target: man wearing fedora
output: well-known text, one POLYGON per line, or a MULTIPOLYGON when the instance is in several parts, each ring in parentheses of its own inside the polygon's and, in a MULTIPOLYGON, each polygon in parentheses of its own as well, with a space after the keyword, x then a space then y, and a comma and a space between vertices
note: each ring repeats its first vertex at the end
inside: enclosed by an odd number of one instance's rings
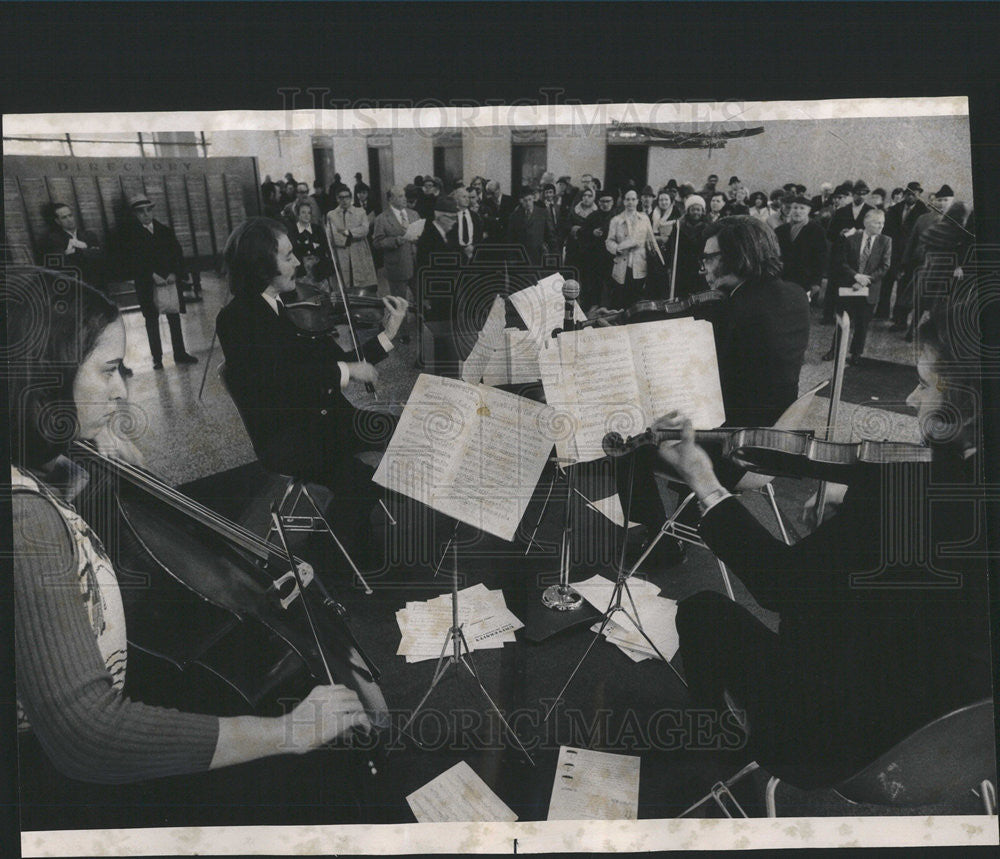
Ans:
MULTIPOLYGON (((184 312, 184 301, 182 281, 184 270, 183 252, 173 230, 153 217, 154 204, 143 192, 130 197, 128 202, 131 218, 125 227, 123 239, 124 260, 134 280, 136 293, 144 319, 155 371, 163 369, 163 355, 159 324, 160 311, 155 298, 157 281, 169 281, 173 277, 176 287, 180 312, 184 312)), ((166 312, 170 334, 174 363, 178 365, 195 364, 199 360, 186 352, 179 312, 166 312)))
POLYGON ((823 300, 823 324, 833 324, 837 294, 832 284, 834 273, 832 266, 832 261, 838 253, 845 234, 863 229, 865 215, 873 208, 864 199, 871 192, 866 182, 860 179, 852 185, 845 183, 834 190, 834 199, 843 199, 849 195, 851 199, 838 207, 834 212, 827 230, 827 238, 831 245, 830 250, 831 269, 828 273, 828 285, 823 300))
POLYGON ((911 181, 904 187, 902 200, 887 209, 884 234, 892 239, 892 260, 890 269, 884 279, 882 292, 875 313, 875 318, 889 319, 890 302, 894 282, 899 277, 895 309, 893 313, 894 330, 900 331, 905 330, 906 321, 905 316, 912 302, 910 297, 909 286, 901 276, 901 260, 909 238, 918 219, 929 210, 921 198, 924 190, 918 181, 911 181))
POLYGON ((926 253, 926 235, 931 228, 942 220, 945 213, 954 201, 954 192, 949 185, 943 184, 935 194, 929 211, 919 217, 915 223, 904 250, 901 262, 904 278, 908 279, 908 287, 905 306, 899 310, 899 316, 892 330, 906 330, 905 340, 912 341, 913 333, 918 322, 919 308, 914 309, 915 301, 919 300, 919 270, 924 264, 926 253), (906 319, 912 309, 913 316, 908 325, 906 319))

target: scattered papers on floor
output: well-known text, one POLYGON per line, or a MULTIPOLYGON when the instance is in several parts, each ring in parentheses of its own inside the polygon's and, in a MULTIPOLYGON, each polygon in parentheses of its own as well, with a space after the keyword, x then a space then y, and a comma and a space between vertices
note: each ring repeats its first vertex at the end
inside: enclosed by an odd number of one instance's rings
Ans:
MULTIPOLYGON (((628 582, 631 600, 627 594, 622 595, 622 605, 629 615, 637 618, 646 636, 636 628, 624 611, 616 611, 604 629, 604 637, 616 646, 631 659, 636 662, 651 658, 658 658, 657 650, 668 660, 672 659, 680 645, 676 627, 676 601, 659 596, 660 589, 647 580, 632 577, 628 582), (655 646, 651 645, 645 636, 649 637, 655 646)), ((594 608, 603 613, 607 609, 612 598, 615 584, 612 580, 596 575, 589 579, 572 585, 594 608)), ((595 632, 600 631, 601 621, 590 628, 595 632)))
POLYGON ((633 820, 637 819, 639 795, 640 757, 601 752, 562 746, 560 750, 547 820, 633 820))
MULTIPOLYGON (((515 631, 525 626, 506 606, 502 591, 488 589, 481 583, 458 591, 458 619, 470 650, 501 648, 506 642, 515 642, 515 631)), ((410 663, 439 658, 453 622, 451 594, 447 593, 423 602, 409 602, 395 614, 401 633, 401 640, 396 652, 410 663)))
POLYGON ((512 822, 518 820, 517 816, 463 760, 405 798, 418 823, 447 822, 512 822))

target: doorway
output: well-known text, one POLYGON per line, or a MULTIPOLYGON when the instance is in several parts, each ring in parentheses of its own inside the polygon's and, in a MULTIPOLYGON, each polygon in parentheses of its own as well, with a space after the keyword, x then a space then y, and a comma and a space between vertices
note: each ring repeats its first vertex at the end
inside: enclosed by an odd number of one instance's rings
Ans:
POLYGON ((369 137, 367 153, 368 157, 368 170, 369 178, 368 183, 370 187, 369 199, 375 212, 379 214, 382 210, 385 192, 394 184, 394 173, 392 159, 392 143, 391 138, 385 135, 369 137))
POLYGON ((617 194, 623 192, 631 183, 638 192, 647 184, 649 146, 643 145, 608 144, 606 148, 606 174, 604 188, 610 188, 617 194))

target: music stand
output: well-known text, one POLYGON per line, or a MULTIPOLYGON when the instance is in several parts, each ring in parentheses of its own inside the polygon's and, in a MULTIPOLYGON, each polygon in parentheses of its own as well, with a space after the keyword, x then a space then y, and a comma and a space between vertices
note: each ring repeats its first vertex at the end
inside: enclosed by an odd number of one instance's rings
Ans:
MULTIPOLYGON (((628 579, 632 577, 634 570, 626 570, 625 559, 627 540, 623 538, 617 575, 611 598, 602 618, 601 624, 591 641, 547 711, 543 721, 547 721, 556 707, 596 643, 601 637, 614 615, 619 612, 623 613, 643 637, 656 654, 675 674, 682 684, 686 687, 687 683, 679 672, 662 653, 642 627, 635 604, 628 586, 628 579), (631 608, 631 613, 623 604, 623 594, 627 595, 631 608)), ((627 532, 631 509, 634 478, 634 458, 629 458, 628 493, 623 528, 627 532)))
POLYGON ((533 767, 534 761, 487 691, 471 658, 471 652, 458 619, 458 579, 457 546, 453 544, 454 533, 451 542, 452 564, 452 624, 447 634, 433 675, 429 687, 401 729, 401 733, 409 735, 420 746, 420 741, 408 733, 409 728, 438 684, 452 666, 461 665, 475 681, 478 688, 487 701, 490 709, 496 714, 500 722, 533 767))
POLYGON ((546 608, 557 611, 571 611, 581 608, 584 599, 569 583, 572 535, 572 510, 574 498, 574 474, 569 468, 577 462, 575 460, 554 458, 556 468, 562 470, 567 484, 567 493, 561 542, 559 582, 546 588, 542 595, 542 603, 546 608))

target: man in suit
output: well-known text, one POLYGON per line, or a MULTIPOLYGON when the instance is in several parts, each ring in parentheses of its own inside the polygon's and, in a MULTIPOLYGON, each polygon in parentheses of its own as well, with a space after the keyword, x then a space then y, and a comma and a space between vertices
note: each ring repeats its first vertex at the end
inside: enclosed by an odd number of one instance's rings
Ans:
POLYGON ((822 192, 811 199, 811 208, 813 213, 818 214, 824 208, 832 204, 832 194, 834 186, 829 182, 823 182, 820 187, 822 192))
POLYGON ((309 185, 305 182, 297 182, 296 187, 296 197, 282 209, 282 217, 290 229, 296 223, 297 217, 295 205, 301 202, 306 202, 312 210, 312 223, 318 225, 323 224, 324 213, 318 201, 310 195, 309 185))
POLYGON ((548 251, 559 255, 561 260, 562 248, 568 231, 569 219, 564 216, 560 209, 554 185, 548 184, 543 186, 542 203, 545 213, 546 228, 548 247, 548 251))
POLYGON ((519 195, 520 205, 509 216, 507 228, 507 241, 523 247, 531 264, 535 266, 541 265, 542 257, 550 243, 554 241, 554 235, 547 221, 544 208, 540 207, 536 211, 534 192, 529 186, 523 186, 519 195))
POLYGON ((470 210, 470 193, 465 187, 455 188, 451 195, 456 205, 456 223, 454 228, 456 241, 463 254, 462 260, 464 265, 471 261, 476 247, 483 242, 483 222, 479 215, 470 210))
POLYGON ((418 300, 421 306, 419 313, 428 321, 442 321, 450 317, 452 309, 451 304, 457 284, 460 261, 460 249, 457 242, 457 205, 451 196, 444 196, 436 198, 433 218, 426 219, 423 231, 417 242, 416 251, 418 300))
MULTIPOLYGON (((929 230, 943 219, 944 214, 954 201, 954 190, 945 183, 934 196, 929 210, 917 219, 901 258, 902 276, 908 281, 908 292, 905 298, 905 305, 899 310, 899 318, 906 333, 905 338, 908 343, 912 341, 914 330, 919 320, 920 308, 916 309, 908 325, 905 318, 914 307, 915 299, 919 298, 919 271, 925 262, 926 254, 926 236, 929 230)), ((891 330, 901 330, 898 322, 891 330)))
POLYGON ((330 339, 303 338, 284 313, 281 296, 296 289, 294 277, 297 262, 282 224, 266 218, 250 218, 238 227, 229 238, 224 252, 232 299, 218 314, 216 327, 226 361, 226 381, 264 467, 328 486, 335 492, 326 516, 350 550, 360 550, 367 544, 369 512, 378 500, 371 483, 371 473, 354 455, 364 450, 384 448, 388 434, 372 435, 371 428, 380 424, 369 420, 342 393, 350 380, 375 383, 378 377, 373 365, 385 357, 406 314, 407 301, 396 297, 385 297, 384 331, 363 345, 361 355, 346 352, 330 339))
MULTIPOLYGON (((892 240, 882 234, 886 215, 878 209, 872 209, 866 214, 863 229, 850 235, 840 244, 832 266, 831 288, 836 288, 838 292, 837 307, 848 313, 853 331, 848 362, 855 366, 863 366, 863 353, 869 324, 875 307, 878 303, 883 279, 890 267, 892 251, 892 240)), ((834 356, 834 344, 824 357, 824 360, 832 360, 834 356)))
POLYGON ((791 201, 788 222, 780 225, 775 231, 783 260, 783 279, 800 285, 810 297, 810 303, 818 295, 823 277, 827 268, 827 245, 824 230, 818 221, 810 219, 811 202, 805 196, 796 196, 791 201))
POLYGON ((899 331, 905 330, 906 317, 912 305, 912 283, 902 277, 901 268, 902 256, 917 220, 929 210, 926 205, 920 198, 924 190, 918 181, 910 181, 903 191, 903 199, 887 209, 884 234, 892 240, 892 259, 889 272, 885 276, 874 318, 889 318, 891 296, 894 284, 899 277, 895 307, 893 311, 894 330, 899 331))
MULTIPOLYGON (((404 189, 394 185, 386 194, 388 206, 374 221, 373 246, 382 253, 383 266, 391 295, 409 300, 415 268, 415 241, 405 238, 408 226, 419 219, 416 211, 407 207, 404 189)), ((401 329, 399 339, 402 344, 410 341, 409 322, 405 321, 401 329)))
MULTIPOLYGON (((172 229, 154 218, 152 213, 154 205, 144 193, 130 197, 129 204, 132 217, 124 226, 123 240, 124 260, 134 280, 136 293, 144 319, 155 371, 163 369, 163 356, 159 325, 159 310, 156 304, 155 289, 157 282, 175 280, 180 311, 184 312, 184 298, 181 283, 184 271, 183 252, 172 229)), ((175 365, 196 364, 198 359, 186 352, 179 313, 166 313, 175 365)))
MULTIPOLYGON (((836 209, 827 228, 827 238, 831 246, 830 254, 831 266, 834 255, 839 252, 839 246, 845 234, 852 230, 863 230, 865 214, 873 208, 864 201, 870 190, 864 180, 858 180, 852 187, 846 183, 838 187, 834 193, 836 209), (851 201, 845 200, 845 195, 850 195, 851 201), (836 201, 840 199, 845 201, 842 205, 836 201)), ((823 301, 823 323, 833 325, 837 294, 832 285, 833 270, 828 271, 828 286, 823 301)))
POLYGON ((510 215, 516 207, 516 201, 509 195, 504 195, 499 182, 495 180, 490 180, 486 183, 485 196, 481 209, 484 219, 484 227, 487 241, 494 243, 504 242, 507 232, 507 223, 510 215))
POLYGON ((72 208, 65 203, 55 202, 46 207, 45 215, 50 227, 42 242, 43 265, 47 268, 77 270, 86 283, 102 291, 106 291, 105 270, 105 257, 101 242, 97 235, 91 231, 78 228, 72 208))

